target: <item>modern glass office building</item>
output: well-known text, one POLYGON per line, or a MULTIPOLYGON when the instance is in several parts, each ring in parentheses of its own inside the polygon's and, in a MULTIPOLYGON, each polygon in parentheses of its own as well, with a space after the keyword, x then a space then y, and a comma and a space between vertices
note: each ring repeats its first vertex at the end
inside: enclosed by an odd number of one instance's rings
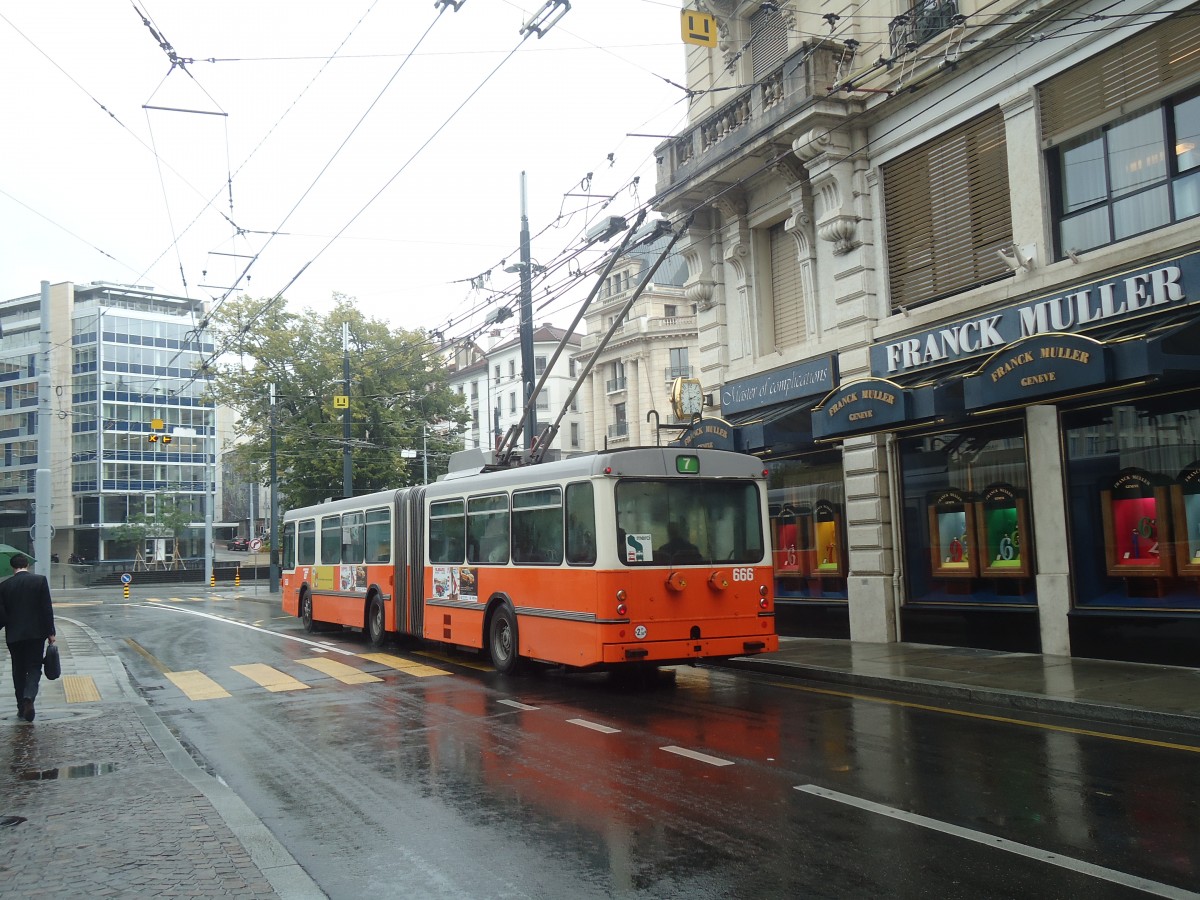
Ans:
MULTIPOLYGON (((50 286, 51 459, 54 533, 51 549, 64 562, 71 556, 97 561, 142 555, 147 563, 172 563, 175 559, 204 556, 204 522, 215 493, 216 409, 206 395, 210 376, 202 366, 215 350, 202 331, 206 308, 202 300, 164 295, 143 287, 97 282, 81 286, 67 282, 50 286), (152 515, 167 502, 190 511, 190 523, 178 542, 156 538, 137 548, 115 541, 111 530, 140 513, 152 515)), ((3 389, 0 429, 3 466, 0 470, 0 540, 23 549, 28 547, 37 457, 38 360, 42 358, 40 294, 0 302, 0 385, 3 389)))

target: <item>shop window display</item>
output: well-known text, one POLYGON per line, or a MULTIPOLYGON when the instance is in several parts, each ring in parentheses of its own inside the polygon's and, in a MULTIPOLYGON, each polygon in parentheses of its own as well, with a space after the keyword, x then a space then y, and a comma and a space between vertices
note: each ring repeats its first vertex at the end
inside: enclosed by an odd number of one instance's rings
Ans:
POLYGON ((1029 606, 1037 604, 1031 557, 1032 537, 1027 511, 1028 471, 1023 423, 1016 421, 958 431, 907 438, 898 441, 902 495, 903 558, 907 585, 906 602, 912 604, 994 604, 1029 606))
POLYGON ((1074 602, 1076 607, 1146 610, 1200 609, 1200 472, 1200 410, 1191 391, 1120 404, 1066 412, 1062 416, 1067 480, 1074 602))
POLYGON ((839 454, 825 452, 797 459, 771 461, 767 463, 775 577, 776 598, 783 600, 846 600, 846 545, 844 511, 844 485, 839 454))

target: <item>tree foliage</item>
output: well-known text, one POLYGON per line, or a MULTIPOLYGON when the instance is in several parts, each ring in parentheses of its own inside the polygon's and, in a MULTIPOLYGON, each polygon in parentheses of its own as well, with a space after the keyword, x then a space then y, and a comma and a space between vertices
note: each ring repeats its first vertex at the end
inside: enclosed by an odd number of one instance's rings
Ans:
POLYGON ((385 322, 364 317, 349 297, 335 293, 336 306, 325 316, 310 310, 293 314, 281 300, 244 297, 225 301, 209 320, 219 346, 230 351, 216 363, 213 399, 237 412, 237 430, 246 442, 238 448, 238 468, 262 485, 269 485, 270 427, 270 385, 275 384, 278 477, 281 511, 343 495, 343 411, 334 407, 334 396, 344 395, 342 325, 349 323, 349 344, 352 486, 355 495, 422 482, 424 472, 423 439, 427 448, 430 480, 445 471, 449 452, 462 446, 456 436, 468 418, 461 396, 447 385, 445 364, 424 332, 392 328, 385 322), (401 450, 417 450, 416 458, 401 457, 401 450))
POLYGON ((191 502, 178 500, 166 495, 159 495, 156 499, 155 510, 152 514, 143 512, 131 515, 123 524, 109 529, 109 535, 116 544, 127 549, 130 557, 139 551, 147 538, 171 538, 174 547, 178 547, 180 538, 189 528, 194 518, 194 510, 191 502))

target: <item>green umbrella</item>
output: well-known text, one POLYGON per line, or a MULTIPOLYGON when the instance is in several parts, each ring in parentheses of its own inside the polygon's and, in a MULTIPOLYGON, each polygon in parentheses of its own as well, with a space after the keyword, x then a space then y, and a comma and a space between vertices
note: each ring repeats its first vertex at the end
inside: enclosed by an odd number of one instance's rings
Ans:
POLYGON ((11 562, 12 557, 16 555, 24 555, 29 559, 31 564, 35 561, 31 555, 10 545, 6 544, 0 543, 0 578, 11 576, 13 573, 11 562))

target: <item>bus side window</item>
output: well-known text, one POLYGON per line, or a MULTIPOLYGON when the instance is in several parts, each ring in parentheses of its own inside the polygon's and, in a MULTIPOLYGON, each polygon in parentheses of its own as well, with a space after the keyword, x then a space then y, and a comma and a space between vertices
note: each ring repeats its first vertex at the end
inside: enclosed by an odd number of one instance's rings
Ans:
POLYGON ((464 501, 460 499, 431 503, 429 513, 429 557, 431 562, 446 564, 461 564, 463 560, 465 519, 464 518, 464 501))
POLYGON ((282 566, 285 571, 292 571, 296 566, 296 522, 290 522, 285 524, 283 531, 283 555, 282 566))
POLYGON ((316 525, 315 520, 309 519, 299 522, 298 528, 297 557, 297 564, 303 566, 310 566, 316 564, 316 525))
POLYGON ((576 565, 592 565, 597 561, 595 504, 593 486, 589 481, 568 484, 566 491, 566 556, 568 563, 576 565))
POLYGON ((509 532, 508 497, 505 493, 471 498, 467 501, 467 529, 468 563, 504 563, 508 561, 509 532))
POLYGON ((367 510, 366 515, 366 550, 367 554, 366 563, 388 563, 391 558, 391 545, 392 541, 390 517, 388 508, 367 510))
POLYGON ((320 549, 320 563, 326 565, 341 564, 342 532, 340 515, 322 517, 321 522, 320 549))

